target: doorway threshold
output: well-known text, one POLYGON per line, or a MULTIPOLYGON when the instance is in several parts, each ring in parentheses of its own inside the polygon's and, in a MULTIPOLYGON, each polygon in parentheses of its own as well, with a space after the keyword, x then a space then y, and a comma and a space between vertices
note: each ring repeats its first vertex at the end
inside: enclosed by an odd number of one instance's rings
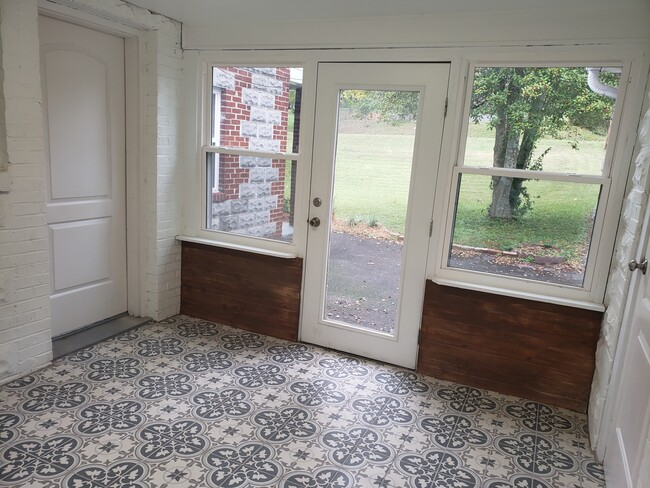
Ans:
POLYGON ((135 317, 124 314, 96 323, 90 325, 74 332, 53 338, 52 342, 53 358, 55 359, 70 353, 97 343, 131 329, 145 324, 153 320, 148 317, 135 317))

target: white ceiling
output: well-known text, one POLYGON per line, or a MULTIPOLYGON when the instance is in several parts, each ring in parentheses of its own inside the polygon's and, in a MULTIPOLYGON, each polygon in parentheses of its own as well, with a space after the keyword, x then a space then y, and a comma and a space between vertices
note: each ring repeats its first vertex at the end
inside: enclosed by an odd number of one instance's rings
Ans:
POLYGON ((128 0, 132 4, 151 10, 187 24, 215 24, 237 22, 289 21, 397 16, 411 16, 449 14, 465 12, 500 11, 507 11, 531 8, 590 8, 611 5, 613 1, 619 6, 644 4, 649 0, 128 0))

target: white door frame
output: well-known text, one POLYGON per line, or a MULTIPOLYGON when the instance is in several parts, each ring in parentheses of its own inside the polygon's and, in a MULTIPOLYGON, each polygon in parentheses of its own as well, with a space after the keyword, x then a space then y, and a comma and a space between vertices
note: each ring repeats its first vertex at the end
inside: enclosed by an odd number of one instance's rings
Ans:
POLYGON ((123 38, 125 43, 125 106, 126 160, 126 214, 127 264, 127 305, 129 315, 139 317, 144 313, 145 283, 145 261, 146 243, 144 231, 145 213, 144 189, 145 161, 144 152, 146 109, 144 97, 145 89, 145 81, 143 61, 144 57, 144 41, 145 30, 138 29, 76 9, 44 0, 39 0, 38 5, 39 15, 43 15, 123 38))
MULTIPOLYGON (((597 458, 603 461, 608 446, 619 396, 626 350, 632 327, 632 318, 643 276, 642 272, 634 272, 625 304, 611 375, 597 442, 595 447, 597 458)), ((641 256, 647 247, 650 236, 650 206, 647 206, 643 220, 643 224, 638 244, 633 255, 629 259, 636 259, 639 263, 645 256, 641 256)))
POLYGON ((323 222, 318 229, 310 227, 304 269, 300 340, 414 369, 417 363, 417 347, 426 279, 426 263, 430 237, 430 224, 433 210, 434 192, 429 190, 435 188, 445 124, 445 105, 451 68, 450 63, 396 63, 386 62, 334 63, 324 62, 319 65, 314 135, 312 165, 310 198, 321 198, 322 205, 309 204, 309 217, 317 217, 323 222), (412 90, 421 92, 417 134, 414 142, 408 200, 405 244, 411 252, 403 251, 400 275, 400 296, 396 312, 396 329, 393 335, 357 327, 323 317, 326 284, 334 169, 338 131, 337 126, 339 103, 339 93, 341 89, 380 90, 412 90), (427 195, 431 196, 429 202, 417 201, 427 195), (404 68, 403 72, 394 71, 396 64, 404 68), (444 92, 436 90, 444 85, 444 92))

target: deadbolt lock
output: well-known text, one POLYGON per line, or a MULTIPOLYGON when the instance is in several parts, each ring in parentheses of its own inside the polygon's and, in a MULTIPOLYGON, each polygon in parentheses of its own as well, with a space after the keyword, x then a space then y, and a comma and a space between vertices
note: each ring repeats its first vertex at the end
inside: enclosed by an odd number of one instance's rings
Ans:
POLYGON ((643 259, 639 264, 636 260, 631 260, 628 264, 628 266, 631 271, 636 271, 634 270, 638 269, 645 275, 647 271, 648 267, 648 261, 647 259, 643 259))

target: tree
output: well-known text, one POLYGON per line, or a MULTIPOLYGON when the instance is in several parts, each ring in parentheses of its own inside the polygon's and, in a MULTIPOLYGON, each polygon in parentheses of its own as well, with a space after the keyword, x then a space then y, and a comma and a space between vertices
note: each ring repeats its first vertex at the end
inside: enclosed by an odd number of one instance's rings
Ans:
MULTIPOLYGON (((514 67, 485 67, 476 69, 469 117, 475 122, 487 122, 494 131, 493 167, 504 168, 541 170, 543 158, 551 149, 545 149, 538 157, 532 158, 539 141, 544 137, 557 137, 562 133, 576 134, 576 127, 584 128, 597 133, 607 134, 614 104, 613 100, 594 93, 588 86, 586 69, 579 67, 532 68, 514 67)), ((376 117, 383 121, 396 124, 416 119, 419 106, 419 92, 398 91, 345 90, 341 96, 341 107, 350 109, 354 117, 365 118, 376 117)), ((488 211, 489 218, 514 219, 532 208, 532 201, 525 185, 526 179, 494 176, 492 180, 492 198, 488 211)), ((619 82, 616 74, 604 74, 605 81, 612 86, 619 82)), ((578 150, 578 142, 573 141, 573 148, 578 150)))
MULTIPOLYGON (((538 170, 542 170, 542 160, 551 148, 544 150, 539 158, 533 159, 533 154, 540 139, 545 136, 557 137, 561 131, 575 132, 575 127, 582 127, 597 132, 607 132, 613 107, 612 100, 596 94, 589 89, 585 68, 480 68, 476 69, 470 112, 470 118, 475 122, 487 121, 490 127, 494 129, 493 167, 538 170)), ((531 200, 525 186, 526 179, 494 176, 492 180, 492 199, 488 212, 489 217, 511 219, 521 215, 531 208, 531 200)), ((577 149, 576 141, 573 149, 577 149)))
POLYGON ((364 118, 377 117, 381 120, 393 124, 399 124, 405 122, 412 121, 416 119, 419 106, 419 92, 405 91, 356 90, 344 90, 341 95, 341 106, 351 110, 353 116, 359 118, 364 118))

